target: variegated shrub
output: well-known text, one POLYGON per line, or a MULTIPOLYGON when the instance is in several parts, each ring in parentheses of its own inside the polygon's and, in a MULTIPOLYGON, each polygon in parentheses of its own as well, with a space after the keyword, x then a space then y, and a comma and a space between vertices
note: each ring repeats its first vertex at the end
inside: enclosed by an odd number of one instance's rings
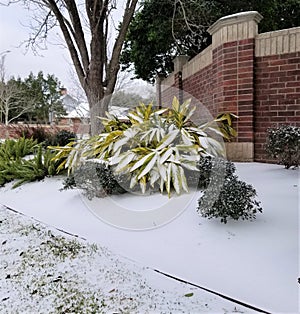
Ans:
POLYGON ((147 106, 142 104, 135 109, 128 113, 128 121, 123 122, 108 113, 106 118, 101 118, 104 128, 104 132, 87 140, 76 143, 71 143, 65 147, 57 147, 58 152, 56 158, 63 158, 62 167, 66 167, 72 170, 85 159, 96 158, 106 162, 117 172, 129 176, 129 187, 134 188, 138 183, 145 194, 147 187, 159 188, 161 192, 167 191, 168 195, 171 195, 172 187, 179 195, 182 191, 189 192, 185 174, 186 169, 197 171, 196 164, 200 157, 209 155, 216 156, 224 156, 224 144, 212 137, 212 131, 220 138, 228 138, 234 134, 231 124, 231 114, 218 115, 217 119, 199 126, 194 125, 191 120, 195 108, 190 109, 190 100, 180 104, 178 99, 174 97, 171 109, 155 109, 151 104, 147 106), (221 123, 223 127, 219 128, 217 123, 221 123))

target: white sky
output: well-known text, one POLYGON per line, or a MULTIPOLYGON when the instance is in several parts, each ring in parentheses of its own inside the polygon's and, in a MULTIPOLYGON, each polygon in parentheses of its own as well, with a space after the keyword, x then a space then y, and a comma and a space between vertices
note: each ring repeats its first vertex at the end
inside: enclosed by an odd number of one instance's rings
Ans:
MULTIPOLYGON (((0 5, 0 57, 4 55, 7 50, 11 52, 6 53, 5 64, 6 72, 7 76, 24 77, 28 76, 31 71, 35 74, 42 70, 44 74, 53 74, 59 79, 63 86, 67 87, 69 89, 74 85, 71 76, 72 63, 69 56, 69 52, 65 49, 58 45, 48 44, 48 50, 39 51, 39 56, 33 54, 31 50, 26 53, 25 46, 20 47, 21 43, 29 38, 29 29, 26 27, 29 25, 30 13, 19 5, 17 4, 8 7, 0 5)), ((143 89, 146 83, 143 82, 139 81, 134 84, 143 89)))
POLYGON ((70 59, 67 50, 55 45, 49 45, 48 50, 40 51, 41 56, 35 56, 30 50, 25 54, 25 46, 20 47, 20 43, 28 39, 29 29, 24 25, 28 25, 29 16, 29 12, 17 5, 15 5, 8 7, 0 6, 0 54, 2 54, 9 49, 10 52, 6 54, 5 64, 7 76, 19 76, 24 77, 28 76, 31 71, 35 74, 42 70, 46 74, 54 74, 61 81, 63 85, 67 85, 70 80, 70 59))

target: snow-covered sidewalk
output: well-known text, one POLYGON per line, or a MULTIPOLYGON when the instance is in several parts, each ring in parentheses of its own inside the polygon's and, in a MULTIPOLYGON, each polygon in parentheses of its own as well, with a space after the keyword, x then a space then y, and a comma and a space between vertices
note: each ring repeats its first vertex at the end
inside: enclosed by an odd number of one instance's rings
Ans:
MULTIPOLYGON (((77 191, 68 191, 60 192, 61 180, 57 178, 47 179, 43 182, 31 183, 14 190, 8 185, 0 190, 0 203, 33 217, 47 224, 85 238, 91 243, 97 243, 116 253, 126 269, 133 269, 144 278, 149 272, 139 265, 160 271, 223 294, 272 313, 298 313, 299 291, 300 286, 297 280, 299 276, 299 170, 285 170, 282 166, 254 163, 236 163, 239 177, 256 188, 264 210, 254 222, 244 221, 233 221, 224 225, 216 221, 203 219, 196 214, 197 195, 189 203, 186 209, 175 219, 161 227, 142 231, 126 230, 114 227, 97 218, 77 191), (132 265, 119 255, 135 261, 132 265)), ((175 304, 167 302, 186 302, 183 308, 185 312, 197 312, 205 311, 205 303, 210 307, 209 312, 234 311, 235 304, 208 294, 208 299, 201 294, 196 296, 201 290, 193 290, 194 295, 190 297, 179 297, 192 291, 190 286, 178 286, 175 282, 151 271, 151 290, 166 285, 167 299, 155 302, 158 304, 175 304), (172 297, 174 285, 179 289, 172 297)), ((137 312, 145 312, 143 308, 137 305, 137 312)), ((149 202, 150 197, 144 196, 144 203, 149 202)), ((100 262, 97 256, 93 269, 100 262)), ((172 311, 168 307, 164 310, 176 313, 175 307, 172 311)), ((176 207, 176 202, 170 202, 170 206, 176 207)), ((100 210, 102 200, 98 200, 100 210)), ((154 303, 149 301, 148 305, 154 303)))

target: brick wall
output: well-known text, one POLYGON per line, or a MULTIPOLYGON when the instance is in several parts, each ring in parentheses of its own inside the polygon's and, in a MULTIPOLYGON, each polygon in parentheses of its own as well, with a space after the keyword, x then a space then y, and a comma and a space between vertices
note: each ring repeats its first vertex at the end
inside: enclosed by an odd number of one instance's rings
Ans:
POLYGON ((268 159, 265 153, 264 147, 266 136, 267 128, 286 124, 295 125, 300 127, 300 28, 295 28, 291 29, 257 35, 256 41, 255 57, 255 109, 254 113, 255 127, 255 160, 260 161, 267 161, 268 159))
POLYGON ((50 133, 55 133, 61 130, 65 130, 76 133, 79 137, 89 133, 89 128, 90 128, 89 124, 83 124, 79 118, 72 118, 71 120, 66 118, 66 119, 63 118, 58 125, 51 126, 51 125, 19 124, 10 124, 8 125, 0 124, 0 139, 15 138, 19 137, 20 132, 28 127, 32 128, 41 127, 50 133))
POLYGON ((232 142, 227 144, 227 157, 232 160, 247 161, 269 161, 264 150, 267 128, 281 124, 287 124, 300 125, 300 28, 296 28, 262 34, 258 34, 258 24, 262 17, 256 12, 245 12, 221 18, 208 30, 212 36, 212 45, 188 62, 182 56, 180 61, 176 61, 175 72, 162 82, 162 99, 169 100, 172 93, 178 93, 168 87, 182 88, 187 97, 193 96, 209 110, 212 116, 216 116, 219 112, 231 112, 236 114, 240 117, 234 124, 239 136, 232 142), (181 83, 178 79, 178 73, 181 73, 181 83))

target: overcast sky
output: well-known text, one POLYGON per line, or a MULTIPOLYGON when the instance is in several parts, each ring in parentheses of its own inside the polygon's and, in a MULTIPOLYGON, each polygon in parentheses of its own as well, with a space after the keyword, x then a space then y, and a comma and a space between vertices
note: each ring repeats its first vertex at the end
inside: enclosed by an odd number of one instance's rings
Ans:
MULTIPOLYGON (((59 79, 63 86, 67 87, 69 89, 73 85, 71 75, 72 64, 67 50, 58 45, 48 44, 48 50, 39 51, 42 56, 35 56, 31 50, 26 53, 25 46, 19 46, 22 42, 29 38, 29 29, 28 27, 30 19, 30 13, 19 5, 17 4, 8 7, 0 5, 0 56, 6 54, 5 63, 7 76, 24 77, 28 76, 31 71, 36 75, 40 70, 47 74, 54 74, 59 79), (4 53, 9 50, 11 52, 4 53)), ((137 81, 136 85, 145 85, 142 83, 137 81)), ((53 33, 52 41, 54 42, 55 33, 53 33)))
POLYGON ((67 50, 64 49, 57 45, 48 45, 48 50, 40 51, 41 56, 36 56, 30 51, 26 52, 25 46, 20 47, 20 44, 29 37, 29 29, 25 26, 29 24, 29 12, 17 5, 13 5, 9 7, 0 6, 0 54, 4 55, 5 51, 11 51, 6 54, 5 64, 6 68, 6 72, 8 76, 19 76, 23 77, 28 76, 31 70, 35 74, 41 70, 46 74, 54 74, 61 81, 63 85, 67 85, 70 81, 70 59, 67 50))

